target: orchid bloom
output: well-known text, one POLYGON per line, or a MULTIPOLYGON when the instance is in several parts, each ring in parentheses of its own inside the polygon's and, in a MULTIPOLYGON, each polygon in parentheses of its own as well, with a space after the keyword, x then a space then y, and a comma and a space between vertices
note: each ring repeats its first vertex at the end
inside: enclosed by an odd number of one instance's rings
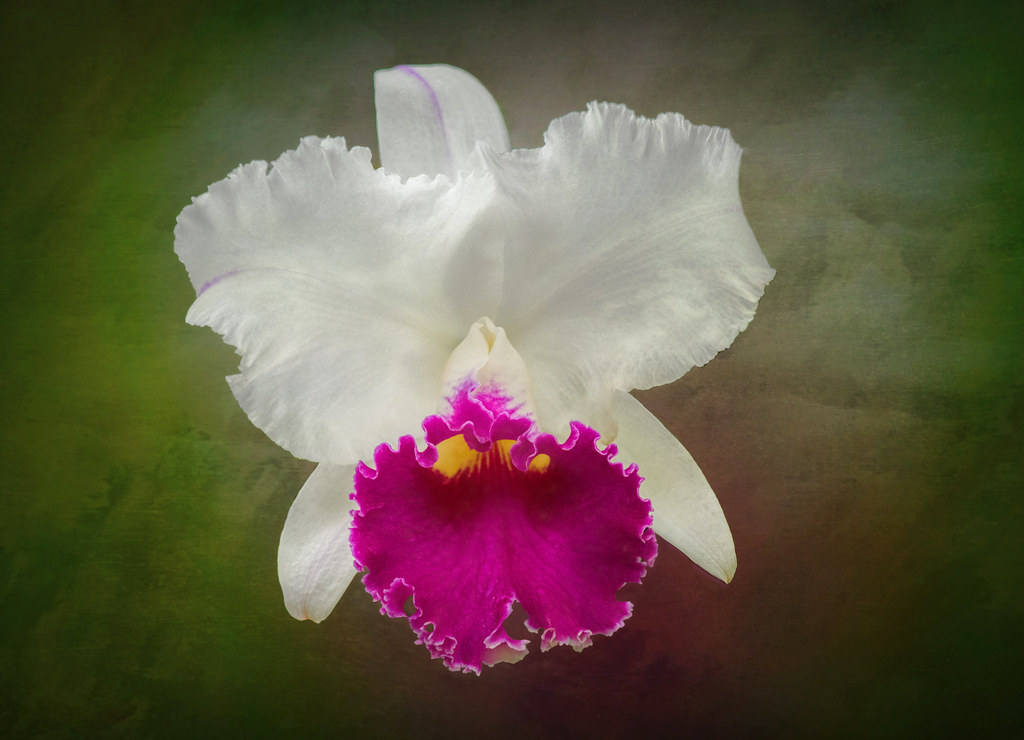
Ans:
POLYGON ((671 382, 723 350, 745 328, 772 273, 742 212, 738 189, 740 150, 726 129, 694 125, 675 113, 647 119, 618 104, 595 103, 552 122, 539 149, 511 150, 502 114, 482 83, 460 69, 436 64, 378 71, 375 86, 381 168, 373 168, 369 149, 347 147, 344 139, 308 137, 269 166, 260 160, 240 167, 181 212, 174 245, 198 294, 186 321, 211 327, 241 354, 240 373, 228 378, 230 388, 253 423, 292 454, 318 463, 289 510, 280 541, 279 575, 289 613, 319 622, 330 613, 357 572, 385 615, 407 617, 420 642, 451 669, 480 672, 482 665, 522 658, 527 641, 510 638, 503 626, 517 600, 545 649, 560 643, 583 649, 593 635, 614 633, 632 610, 614 595, 626 582, 639 582, 656 555, 655 532, 726 583, 737 567, 733 542, 721 507, 699 468, 677 439, 628 392, 671 382))

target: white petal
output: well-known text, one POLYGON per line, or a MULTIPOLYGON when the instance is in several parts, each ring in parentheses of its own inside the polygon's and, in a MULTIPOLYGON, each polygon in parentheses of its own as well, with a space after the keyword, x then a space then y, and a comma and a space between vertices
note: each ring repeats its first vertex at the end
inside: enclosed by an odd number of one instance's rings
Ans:
POLYGON ((489 176, 464 176, 454 182, 419 178, 405 182, 371 167, 367 149, 346 150, 343 140, 310 138, 279 158, 268 173, 266 163, 248 164, 214 186, 179 215, 175 246, 199 294, 187 317, 191 323, 211 326, 240 351, 242 373, 229 381, 244 410, 273 440, 299 457, 342 465, 369 458, 376 444, 419 431, 422 419, 436 410, 441 374, 448 355, 476 319, 495 307, 501 248, 483 215, 493 197, 493 182, 489 176))
POLYGON ((404 177, 441 174, 453 179, 460 170, 478 170, 482 164, 476 153, 477 142, 483 142, 495 151, 504 152, 509 150, 509 137, 498 105, 484 86, 474 77, 463 70, 446 65, 402 66, 375 72, 374 77, 378 138, 382 167, 404 177))
POLYGON ((727 583, 733 578, 737 564, 733 539, 721 507, 705 477, 691 456, 673 435, 638 401, 630 395, 619 391, 614 395, 614 412, 619 425, 619 433, 614 442, 620 451, 615 461, 636 464, 643 479, 640 494, 651 501, 655 532, 683 552, 698 566, 727 583))
POLYGON ((286 607, 295 619, 310 619, 318 623, 328 616, 342 596, 356 572, 349 544, 350 511, 355 505, 349 497, 353 487, 354 466, 336 466, 321 464, 315 469, 299 492, 289 511, 281 536, 278 557, 278 570, 286 607))
POLYGON ((531 369, 542 424, 553 431, 578 418, 608 435, 613 429, 607 413, 613 389, 645 388, 670 382, 727 347, 751 319, 764 287, 773 275, 744 217, 738 191, 739 148, 725 129, 692 125, 678 114, 664 114, 653 120, 638 117, 622 105, 592 104, 586 112, 566 116, 551 123, 542 148, 488 156, 509 222, 501 308, 496 317, 531 369))

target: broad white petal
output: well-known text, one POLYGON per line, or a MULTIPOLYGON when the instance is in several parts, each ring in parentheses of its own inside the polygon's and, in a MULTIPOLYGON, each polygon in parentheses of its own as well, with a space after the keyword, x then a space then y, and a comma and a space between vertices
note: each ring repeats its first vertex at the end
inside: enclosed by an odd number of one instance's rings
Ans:
POLYGON ((191 323, 211 326, 240 351, 242 372, 229 382, 250 419, 284 448, 305 459, 343 464, 369 458, 376 444, 418 431, 423 418, 436 410, 441 374, 449 352, 464 338, 466 327, 495 307, 501 247, 487 223, 494 182, 486 175, 461 176, 456 182, 419 178, 405 182, 371 167, 368 149, 346 150, 343 140, 306 138, 297 150, 284 153, 269 171, 262 161, 241 167, 180 213, 174 248, 187 267, 198 296, 186 319, 191 323))
POLYGON ((338 466, 321 464, 314 471, 300 490, 289 511, 281 536, 278 557, 278 570, 286 607, 294 618, 319 622, 328 616, 342 596, 356 572, 349 544, 350 510, 356 505, 348 498, 353 488, 354 465, 338 466))
POLYGON ((738 192, 739 149, 726 129, 693 125, 676 113, 646 120, 620 105, 591 104, 587 110, 555 120, 547 131, 543 148, 488 156, 508 219, 502 304, 496 317, 531 369, 542 425, 560 430, 572 419, 580 419, 607 435, 614 431, 607 413, 613 389, 645 388, 670 382, 727 347, 751 319, 764 287, 773 275, 744 216, 738 192))
POLYGON ((619 450, 616 461, 637 464, 639 473, 644 479, 639 493, 651 501, 655 531, 704 570, 727 583, 733 578, 737 564, 733 539, 721 507, 705 477, 691 456, 679 442, 642 404, 629 394, 619 391, 614 394, 614 411, 619 430, 615 443, 619 450))
POLYGON ((482 163, 476 152, 478 142, 483 142, 495 151, 504 152, 510 149, 508 133, 498 105, 484 86, 473 76, 461 69, 445 65, 403 66, 376 71, 374 78, 378 139, 382 167, 403 177, 425 174, 432 177, 441 174, 453 179, 460 170, 480 170, 482 163))

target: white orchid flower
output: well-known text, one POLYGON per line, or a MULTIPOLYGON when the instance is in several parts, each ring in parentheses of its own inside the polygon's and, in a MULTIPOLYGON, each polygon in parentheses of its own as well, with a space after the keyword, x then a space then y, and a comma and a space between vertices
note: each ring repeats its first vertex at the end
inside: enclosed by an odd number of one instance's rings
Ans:
POLYGON ((180 213, 174 244, 198 294, 187 322, 212 327, 241 354, 240 372, 227 381, 251 421, 295 456, 319 462, 290 509, 279 545, 279 573, 287 609, 296 618, 320 621, 330 613, 357 572, 386 615, 408 617, 419 641, 451 668, 480 672, 481 665, 522 658, 526 641, 510 639, 502 625, 520 600, 545 649, 559 643, 585 648, 593 634, 612 634, 632 608, 614 595, 625 582, 638 582, 656 554, 655 532, 726 583, 736 571, 735 547, 720 505, 694 460, 664 426, 627 392, 673 381, 730 345, 751 319, 764 288, 773 275, 744 216, 738 192, 739 149, 726 129, 694 125, 675 113, 646 119, 619 105, 596 103, 552 122, 539 149, 512 151, 499 108, 484 86, 462 69, 440 65, 390 68, 374 75, 381 168, 372 167, 370 151, 336 138, 309 137, 273 162, 242 165, 180 213))

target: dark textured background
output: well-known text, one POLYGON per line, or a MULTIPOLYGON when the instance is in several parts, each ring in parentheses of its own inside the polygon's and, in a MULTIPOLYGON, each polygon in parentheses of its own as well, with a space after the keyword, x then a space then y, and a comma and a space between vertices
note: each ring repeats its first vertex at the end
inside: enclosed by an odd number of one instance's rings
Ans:
POLYGON ((354 3, 3 3, 0 51, 0 237, 3 247, 3 486, 0 511, 0 737, 556 737, 693 736, 870 737, 1001 736, 1021 725, 1022 651, 1022 266, 1019 11, 941 3, 665 3, 625 10, 620 3, 354 3), (696 122, 726 125, 745 149, 741 188, 749 220, 777 274, 752 325, 725 354, 671 386, 640 394, 701 462, 732 523, 740 562, 736 580, 725 588, 665 546, 644 585, 627 589, 637 608, 627 627, 579 655, 562 648, 475 676, 452 675, 414 644, 406 623, 384 618, 357 587, 322 626, 291 621, 281 603, 275 568, 277 540, 288 506, 312 465, 289 457, 249 424, 222 381, 237 361, 214 333, 182 322, 193 293, 172 249, 173 220, 184 204, 242 161, 274 158, 306 134, 345 134, 351 143, 375 146, 371 73, 382 66, 438 61, 465 67, 485 82, 503 108, 515 146, 538 146, 547 122, 596 98, 626 103, 644 115, 677 110, 696 122))

